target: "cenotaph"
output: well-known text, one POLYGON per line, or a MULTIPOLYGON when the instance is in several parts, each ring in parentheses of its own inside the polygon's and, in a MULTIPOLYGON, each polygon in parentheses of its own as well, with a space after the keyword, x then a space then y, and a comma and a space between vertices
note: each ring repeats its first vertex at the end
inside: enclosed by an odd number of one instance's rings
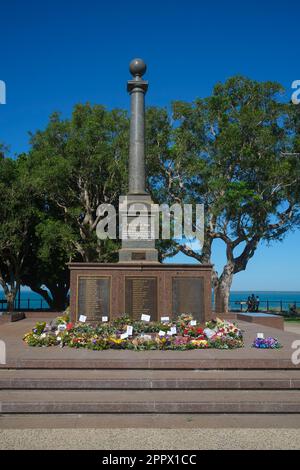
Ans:
POLYGON ((211 265, 159 263, 154 234, 157 219, 150 209, 154 203, 146 190, 145 159, 145 97, 148 87, 148 82, 142 79, 147 67, 142 59, 134 59, 130 64, 130 71, 133 77, 126 85, 131 98, 130 140, 128 194, 124 196, 119 215, 122 235, 126 230, 128 237, 122 237, 122 243, 119 253, 119 263, 70 263, 70 308, 72 321, 77 321, 80 315, 84 315, 87 322, 95 323, 103 321, 103 317, 113 319, 126 313, 134 319, 140 319, 142 315, 149 315, 152 321, 156 321, 163 317, 174 318, 183 313, 190 313, 201 323, 211 318, 211 265), (129 228, 137 214, 146 222, 140 226, 138 237, 130 237, 129 228))

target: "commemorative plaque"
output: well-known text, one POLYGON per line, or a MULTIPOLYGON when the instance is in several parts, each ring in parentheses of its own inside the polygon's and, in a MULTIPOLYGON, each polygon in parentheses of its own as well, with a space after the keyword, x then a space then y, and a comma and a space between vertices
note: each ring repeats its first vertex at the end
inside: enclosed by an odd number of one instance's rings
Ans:
POLYGON ((203 278, 197 277, 177 277, 172 279, 172 294, 173 314, 175 317, 179 315, 184 313, 188 314, 192 314, 194 318, 200 322, 205 322, 204 301, 204 285, 203 278))
POLYGON ((157 278, 151 277, 125 277, 125 307, 126 313, 130 315, 135 320, 139 320, 143 314, 151 316, 151 320, 157 320, 158 317, 157 312, 157 278))
POLYGON ((79 280, 78 293, 79 291, 78 300, 78 315, 84 315, 87 317, 87 321, 97 322, 101 322, 102 316, 110 316, 110 278, 101 277, 80 277, 79 280))

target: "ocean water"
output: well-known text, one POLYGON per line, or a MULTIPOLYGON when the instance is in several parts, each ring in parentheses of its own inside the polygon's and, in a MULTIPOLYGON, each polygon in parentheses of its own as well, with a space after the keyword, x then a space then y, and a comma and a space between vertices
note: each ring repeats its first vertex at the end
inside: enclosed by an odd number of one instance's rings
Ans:
MULTIPOLYGON (((234 310, 240 309, 240 301, 245 302, 252 293, 259 296, 260 300, 260 310, 266 310, 267 308, 277 310, 288 310, 290 305, 296 303, 297 307, 300 308, 300 291, 295 291, 291 292, 287 291, 232 291, 230 294, 230 308, 234 310)), ((41 296, 27 289, 22 289, 21 293, 20 304, 20 309, 47 309, 49 306, 41 296)), ((1 305, 1 299, 5 299, 2 289, 0 291, 0 311, 5 309, 5 305, 1 305)), ((246 310, 246 305, 242 304, 243 310, 246 310)))
MULTIPOLYGON (((240 301, 246 301, 248 297, 252 295, 259 296, 260 302, 260 310, 266 310, 267 308, 277 310, 288 310, 290 305, 296 304, 298 308, 300 305, 300 291, 231 291, 230 296, 230 309, 240 309, 240 301)), ((247 306, 243 305, 243 309, 245 310, 247 306)))
MULTIPOLYGON (((25 288, 21 289, 20 301, 20 309, 45 309, 49 308, 49 306, 47 302, 38 294, 34 292, 29 289, 23 289, 25 288)), ((5 310, 5 304, 3 305, 1 304, 1 300, 5 300, 5 296, 4 295, 3 290, 0 289, 0 310, 5 310)), ((19 305, 18 299, 15 301, 16 307, 18 307, 19 305)))

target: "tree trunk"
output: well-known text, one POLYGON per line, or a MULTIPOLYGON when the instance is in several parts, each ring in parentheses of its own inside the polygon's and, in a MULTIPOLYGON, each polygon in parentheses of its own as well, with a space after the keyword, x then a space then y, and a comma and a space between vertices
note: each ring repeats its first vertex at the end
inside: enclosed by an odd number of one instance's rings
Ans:
POLYGON ((49 289, 52 297, 51 308, 52 310, 59 311, 64 311, 68 305, 68 296, 69 286, 67 285, 61 285, 57 286, 49 286, 49 289))
POLYGON ((7 311, 9 312, 13 312, 14 308, 14 302, 16 294, 15 295, 12 291, 8 291, 10 292, 6 295, 7 305, 7 311))
POLYGON ((49 291, 39 286, 31 284, 32 285, 28 284, 32 291, 33 291, 40 295, 48 304, 51 310, 58 311, 64 311, 67 306, 68 302, 68 298, 67 297, 69 289, 69 285, 63 285, 59 286, 53 285, 46 285, 49 291), (50 295, 49 293, 50 290, 50 295))
POLYGON ((219 279, 214 282, 214 302, 215 310, 216 314, 221 314, 228 313, 229 309, 229 301, 230 289, 232 284, 233 276, 233 265, 225 265, 223 272, 219 279))
POLYGON ((13 312, 14 310, 14 304, 17 293, 19 288, 18 286, 13 286, 15 287, 10 286, 10 288, 6 288, 8 289, 4 291, 7 302, 7 311, 9 312, 13 312))

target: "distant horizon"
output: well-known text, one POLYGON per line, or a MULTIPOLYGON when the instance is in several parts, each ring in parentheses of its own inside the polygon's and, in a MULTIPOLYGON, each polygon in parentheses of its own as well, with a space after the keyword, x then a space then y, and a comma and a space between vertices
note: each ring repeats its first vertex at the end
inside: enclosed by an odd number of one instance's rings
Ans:
MULTIPOLYGON (((230 292, 258 292, 256 293, 263 292, 273 292, 292 293, 300 293, 300 289, 298 290, 285 290, 269 289, 263 290, 255 289, 249 288, 251 289, 230 289, 230 292)), ((25 286, 21 286, 21 290, 26 291, 30 291, 34 292, 29 287, 25 286)), ((0 285, 0 292, 3 292, 3 289, 0 285)))

